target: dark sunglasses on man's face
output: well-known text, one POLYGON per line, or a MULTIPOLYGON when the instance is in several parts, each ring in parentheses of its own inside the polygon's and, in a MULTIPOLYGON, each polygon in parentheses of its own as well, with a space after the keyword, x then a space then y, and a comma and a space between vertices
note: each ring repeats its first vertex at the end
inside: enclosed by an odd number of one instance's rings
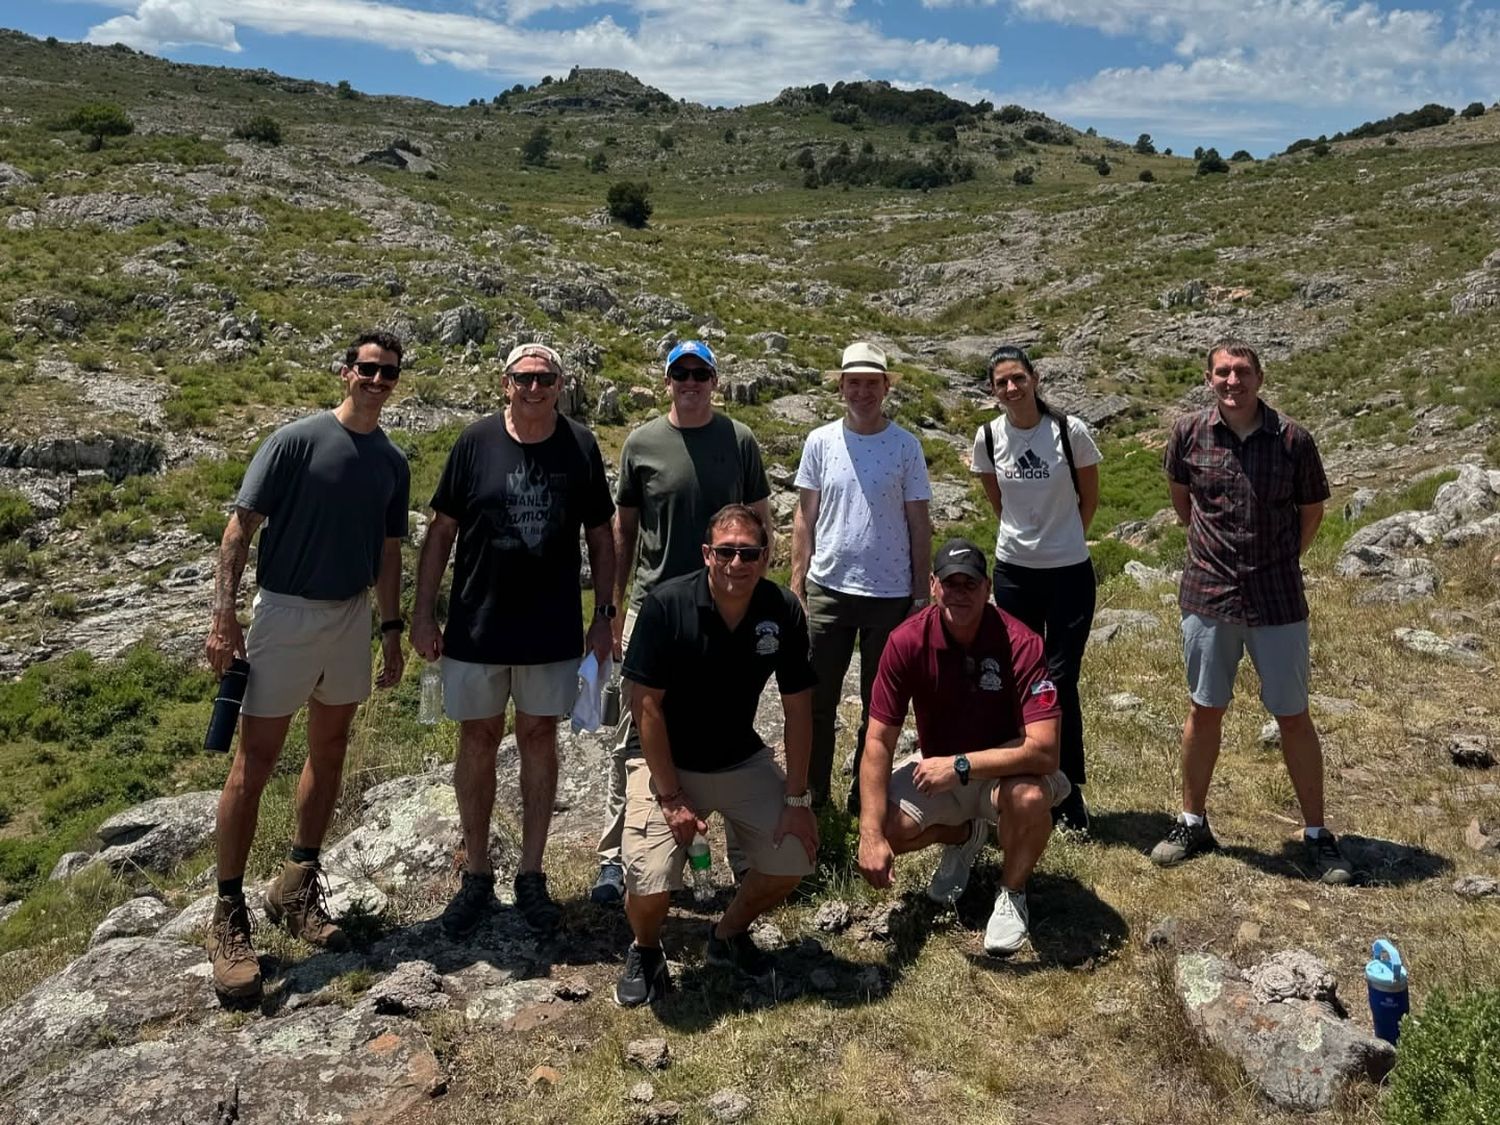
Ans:
POLYGON ((675 366, 669 370, 669 375, 672 380, 679 382, 685 381, 690 379, 696 382, 707 382, 714 378, 716 372, 710 367, 691 367, 675 366))
POLYGON ((392 364, 383 364, 372 361, 360 361, 350 365, 361 378, 370 379, 379 378, 393 383, 400 377, 400 366, 392 364))
POLYGON ((716 559, 726 564, 732 562, 737 556, 742 562, 749 563, 759 562, 766 550, 764 546, 749 546, 715 545, 710 548, 716 559))
POLYGON ((527 387, 534 383, 542 387, 552 387, 557 381, 557 373, 550 371, 543 371, 539 372, 508 372, 509 377, 517 387, 527 387))

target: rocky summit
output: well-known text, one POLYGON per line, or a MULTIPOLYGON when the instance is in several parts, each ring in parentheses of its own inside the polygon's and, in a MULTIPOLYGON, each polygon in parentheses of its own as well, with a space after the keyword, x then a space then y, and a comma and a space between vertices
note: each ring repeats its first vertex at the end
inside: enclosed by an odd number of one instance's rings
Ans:
MULTIPOLYGON (((919 1121, 1215 1122, 1383 1121, 1399 1102, 1403 1053, 1374 1038, 1360 980, 1373 938, 1393 937, 1412 967, 1412 1007, 1500 986, 1492 951, 1500 935, 1500 707, 1494 688, 1500 609, 1500 109, 1403 132, 1371 133, 1218 164, 1082 131, 1033 111, 862 81, 790 89, 769 103, 725 109, 674 100, 619 70, 583 68, 452 107, 258 71, 212 68, 0 31, 0 699, 0 1122, 919 1121), (246 885, 266 992, 248 1009, 219 1005, 203 943, 214 913, 213 818, 228 762, 201 749, 214 687, 201 661, 220 538, 250 454, 275 427, 335 403, 345 346, 368 326, 397 332, 407 352, 383 425, 408 458, 413 479, 405 606, 437 476, 461 428, 498 408, 500 359, 518 342, 552 345, 568 370, 560 407, 596 432, 611 470, 627 433, 666 409, 661 362, 680 340, 706 339, 720 356, 722 409, 755 430, 766 460, 778 535, 773 577, 785 580, 803 439, 842 410, 826 375, 851 340, 878 342, 898 375, 887 410, 923 442, 939 531, 993 542, 997 525, 969 472, 976 427, 996 414, 982 365, 1001 342, 1031 349, 1045 398, 1088 424, 1104 455, 1091 552, 1102 584, 1083 674, 1092 835, 1056 834, 1029 887, 1030 946, 1006 963, 984 956, 982 934, 1000 871, 990 851, 951 911, 926 902, 933 856, 902 859, 889 894, 858 879, 853 821, 824 817, 819 872, 751 937, 780 962, 766 981, 731 978, 706 962, 704 923, 733 893, 716 826, 713 909, 675 902, 664 945, 676 991, 649 1011, 610 1005, 629 935, 620 911, 588 902, 609 738, 566 731, 546 871, 564 917, 556 937, 536 937, 513 908, 520 773, 513 735, 501 746, 493 853, 500 905, 465 942, 449 940, 436 918, 459 884, 454 725, 417 723, 419 664, 360 710, 322 869, 350 948, 315 952, 267 922, 264 897, 284 858, 307 736, 299 721, 266 793, 246 885), (1206 404, 1203 349, 1225 335, 1248 338, 1266 360, 1265 398, 1315 435, 1334 493, 1305 563, 1312 617, 1312 713, 1323 741, 1329 817, 1356 869, 1353 887, 1326 888, 1306 869, 1295 799, 1249 672, 1240 678, 1212 800, 1219 851, 1167 872, 1146 859, 1179 807, 1177 749, 1185 705, 1176 591, 1186 551, 1160 472, 1172 420, 1206 404), (104 104, 131 127, 100 138, 77 129, 79 108, 104 104)), ((858 672, 851 667, 837 738, 847 759, 858 723, 858 672)), ((784 735, 773 688, 757 724, 772 746, 784 735)))

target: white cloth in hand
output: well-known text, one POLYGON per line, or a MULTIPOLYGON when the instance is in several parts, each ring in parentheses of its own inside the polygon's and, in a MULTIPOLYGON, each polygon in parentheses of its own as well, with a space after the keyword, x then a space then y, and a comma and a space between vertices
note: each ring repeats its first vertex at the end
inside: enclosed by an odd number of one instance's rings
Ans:
POLYGON ((594 732, 598 730, 602 722, 602 690, 611 678, 613 662, 606 657, 602 667, 592 651, 586 654, 578 670, 579 682, 579 692, 571 717, 573 731, 594 732))

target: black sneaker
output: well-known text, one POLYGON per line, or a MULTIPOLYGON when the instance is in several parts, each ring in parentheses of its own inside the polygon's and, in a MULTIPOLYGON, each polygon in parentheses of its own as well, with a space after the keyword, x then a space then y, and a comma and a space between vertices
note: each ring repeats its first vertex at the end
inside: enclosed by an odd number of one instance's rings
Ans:
POLYGON ((1051 810, 1052 819, 1055 826, 1066 828, 1080 835, 1087 836, 1090 831, 1090 816, 1079 785, 1074 785, 1068 796, 1051 810))
POLYGON ((615 1002, 622 1007, 633 1007, 658 1002, 672 986, 663 951, 659 948, 640 948, 633 941, 629 948, 624 968, 617 982, 615 990, 615 1002))
POLYGON ((757 979, 769 976, 776 968, 776 958, 758 948, 747 931, 722 939, 715 935, 715 924, 710 924, 706 949, 706 959, 709 964, 733 968, 746 975, 757 979))
POLYGON ((440 920, 446 935, 452 940, 461 940, 470 936, 497 906, 494 891, 494 874, 476 874, 465 871, 462 875, 460 889, 443 911, 440 920))
POLYGON ((1319 872, 1319 882, 1331 885, 1343 885, 1351 882, 1353 874, 1350 862, 1341 850, 1336 837, 1326 829, 1314 838, 1304 837, 1304 847, 1309 863, 1319 872))
POLYGON ((624 886, 623 867, 617 864, 604 864, 600 868, 596 881, 590 893, 591 902, 601 905, 612 905, 622 902, 624 894, 624 886))
POLYGON ((561 909, 551 898, 547 888, 545 875, 539 872, 524 872, 517 874, 514 882, 515 904, 529 928, 536 933, 550 933, 556 931, 561 919, 561 909))
POLYGON ((1150 856, 1152 862, 1159 866, 1172 866, 1182 862, 1194 855, 1216 849, 1217 842, 1210 830, 1206 818, 1200 825, 1192 826, 1179 818, 1171 827, 1166 837, 1155 846, 1150 856))

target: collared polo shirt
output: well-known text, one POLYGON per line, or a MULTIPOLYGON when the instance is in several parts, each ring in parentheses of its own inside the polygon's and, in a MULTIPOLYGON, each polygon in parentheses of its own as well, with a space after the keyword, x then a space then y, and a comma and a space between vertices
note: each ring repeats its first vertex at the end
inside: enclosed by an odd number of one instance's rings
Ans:
POLYGON ((1057 691, 1048 676, 1042 639, 1015 617, 987 603, 975 641, 969 646, 958 645, 943 626, 941 607, 934 605, 908 618, 889 635, 874 684, 868 713, 881 722, 899 728, 913 705, 922 756, 946 756, 994 748, 1024 735, 1026 724, 1060 716, 1057 691))
POLYGON ((1303 428, 1262 402, 1262 425, 1242 441, 1222 419, 1216 406, 1176 419, 1163 461, 1168 478, 1191 489, 1192 509, 1188 532, 1188 558, 1178 594, 1182 611, 1253 627, 1291 624, 1308 618, 1300 557, 1300 507, 1325 501, 1331 493, 1313 437, 1303 428))
MULTIPOLYGON (((764 578, 757 584, 744 617, 733 631, 727 626, 711 599, 707 569, 658 584, 644 599, 636 617, 623 667, 624 678, 648 688, 664 690, 663 707, 672 759, 678 768, 701 773, 734 768, 765 745, 753 726, 760 696, 773 672, 782 696, 809 690, 817 680, 810 663, 807 624, 800 604, 789 591, 764 578)), ((633 726, 629 746, 639 751, 639 733, 633 726)))

